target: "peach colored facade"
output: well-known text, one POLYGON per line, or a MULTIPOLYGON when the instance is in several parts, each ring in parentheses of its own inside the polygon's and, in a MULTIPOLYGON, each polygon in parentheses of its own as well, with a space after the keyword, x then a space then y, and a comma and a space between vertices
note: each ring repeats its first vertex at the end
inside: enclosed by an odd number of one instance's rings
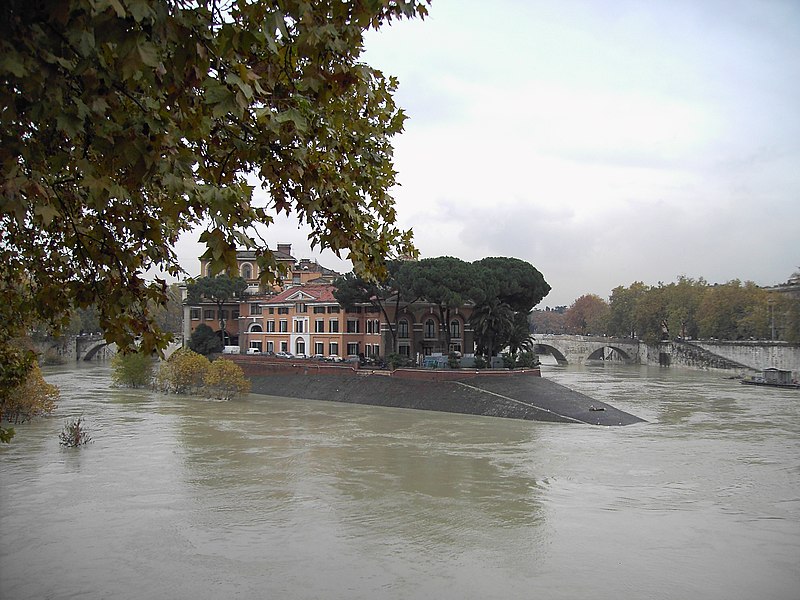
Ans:
MULTIPOLYGON (((335 300, 333 281, 339 274, 308 260, 295 260, 291 255, 291 245, 279 244, 274 256, 289 267, 290 277, 281 285, 267 290, 259 283, 254 252, 240 251, 237 256, 239 273, 249 284, 244 296, 224 306, 221 316, 215 305, 207 302, 184 306, 184 335, 187 340, 200 323, 220 331, 220 315, 225 323, 226 345, 239 346, 242 354, 249 348, 255 348, 262 352, 288 352, 295 355, 381 358, 395 352, 415 360, 427 355, 457 351, 467 354, 473 352, 473 336, 469 321, 471 307, 452 310, 447 325, 450 337, 448 344, 437 306, 419 302, 400 307, 395 340, 391 334, 395 319, 393 309, 389 308, 388 322, 380 308, 367 304, 346 309, 335 300)), ((201 273, 206 274, 207 264, 201 264, 201 273)))

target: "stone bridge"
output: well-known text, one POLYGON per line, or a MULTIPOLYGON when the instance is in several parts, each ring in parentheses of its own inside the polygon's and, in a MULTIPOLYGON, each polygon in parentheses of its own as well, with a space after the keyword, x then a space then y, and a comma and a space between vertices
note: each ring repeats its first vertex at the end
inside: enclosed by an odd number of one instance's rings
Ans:
POLYGON ((581 364, 588 360, 611 360, 634 363, 640 363, 640 343, 637 339, 596 336, 567 335, 549 334, 537 334, 533 337, 537 347, 537 352, 552 354, 559 364, 581 364))
MULTIPOLYGON (((107 360, 116 354, 117 349, 115 344, 108 344, 101 334, 92 334, 90 335, 66 336, 59 338, 51 338, 35 343, 36 351, 42 354, 56 354, 61 362, 76 361, 107 360)), ((182 337, 178 336, 165 350, 165 358, 169 357, 174 351, 182 347, 183 343, 182 337)))

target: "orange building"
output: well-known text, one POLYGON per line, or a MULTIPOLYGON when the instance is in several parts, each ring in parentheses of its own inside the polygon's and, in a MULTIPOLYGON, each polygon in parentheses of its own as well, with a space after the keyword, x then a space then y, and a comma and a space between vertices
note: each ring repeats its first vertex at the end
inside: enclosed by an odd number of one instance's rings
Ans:
POLYGON ((296 355, 316 355, 322 357, 356 357, 361 355, 376 358, 382 356, 380 332, 381 327, 379 309, 369 306, 357 307, 348 311, 340 306, 333 295, 334 285, 314 283, 292 287, 270 298, 260 299, 251 298, 241 309, 239 318, 240 346, 257 349, 262 352, 286 352, 296 355))
MULTIPOLYGON (((219 332, 223 323, 225 344, 239 347, 239 352, 282 353, 297 355, 346 358, 363 357, 378 359, 395 352, 414 360, 434 354, 447 354, 454 351, 469 354, 474 351, 473 334, 469 320, 472 308, 468 305, 452 310, 447 323, 442 323, 438 307, 422 301, 400 305, 395 340, 390 332, 395 322, 393 302, 387 303, 388 321, 379 308, 368 303, 346 309, 338 303, 334 295, 333 283, 339 274, 307 259, 297 260, 291 256, 291 244, 278 244, 274 254, 277 261, 286 265, 290 275, 282 282, 266 289, 259 281, 254 251, 237 251, 238 274, 249 283, 244 293, 221 308, 209 301, 191 304, 184 298, 184 337, 186 341, 201 323, 219 332)), ((201 273, 208 276, 208 263, 201 263, 201 273)))

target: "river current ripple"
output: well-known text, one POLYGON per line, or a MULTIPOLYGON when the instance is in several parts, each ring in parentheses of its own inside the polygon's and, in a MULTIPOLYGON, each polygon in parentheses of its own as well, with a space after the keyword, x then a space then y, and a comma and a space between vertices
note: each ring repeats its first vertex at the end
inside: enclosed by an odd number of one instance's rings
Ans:
POLYGON ((0 448, 0 599, 101 598, 450 599, 534 598, 797 599, 800 595, 800 392, 743 386, 719 373, 640 367, 544 367, 544 376, 646 419, 647 423, 615 428, 535 422, 256 396, 229 403, 111 388, 108 365, 46 368, 45 377, 62 388, 62 401, 55 415, 20 427, 13 443, 0 448), (95 442, 81 449, 60 449, 57 436, 66 418, 83 415, 92 431, 95 442))

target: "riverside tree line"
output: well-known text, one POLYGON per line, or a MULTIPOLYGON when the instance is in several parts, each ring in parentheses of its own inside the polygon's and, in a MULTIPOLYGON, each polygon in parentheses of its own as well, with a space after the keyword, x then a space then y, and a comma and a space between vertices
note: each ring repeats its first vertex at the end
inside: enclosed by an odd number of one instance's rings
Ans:
MULTIPOLYGON (((614 288, 608 301, 594 294, 587 294, 576 299, 570 307, 564 310, 535 310, 530 317, 533 333, 564 333, 638 338, 648 343, 658 342, 666 335, 670 338, 715 339, 727 340, 772 339, 800 344, 800 299, 787 294, 766 290, 749 281, 733 280, 723 284, 710 284, 703 279, 680 277, 676 282, 651 286, 638 282, 614 288)), ((800 272, 796 272, 789 281, 800 281, 800 272)))

